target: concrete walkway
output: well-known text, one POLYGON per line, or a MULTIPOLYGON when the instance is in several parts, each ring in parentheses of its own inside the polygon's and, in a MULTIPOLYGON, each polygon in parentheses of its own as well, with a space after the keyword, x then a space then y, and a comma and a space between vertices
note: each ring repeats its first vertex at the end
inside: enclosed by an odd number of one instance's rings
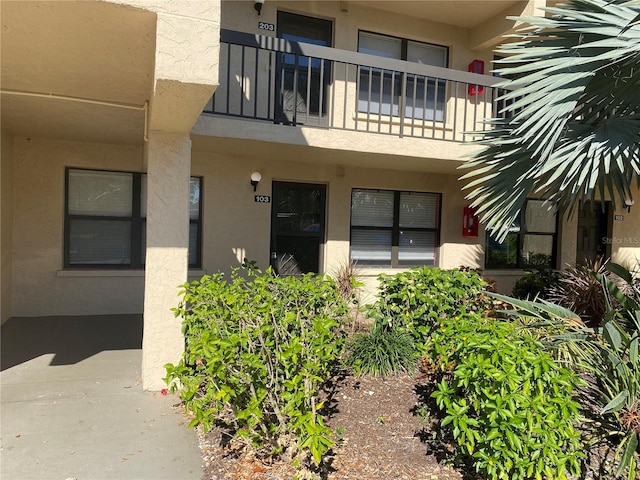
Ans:
POLYGON ((1 326, 1 425, 0 480, 64 480, 70 478, 81 480, 200 480, 202 473, 197 437, 194 431, 186 428, 187 420, 172 406, 178 403, 178 398, 143 391, 140 380, 142 321, 138 315, 26 318, 12 318, 1 326))

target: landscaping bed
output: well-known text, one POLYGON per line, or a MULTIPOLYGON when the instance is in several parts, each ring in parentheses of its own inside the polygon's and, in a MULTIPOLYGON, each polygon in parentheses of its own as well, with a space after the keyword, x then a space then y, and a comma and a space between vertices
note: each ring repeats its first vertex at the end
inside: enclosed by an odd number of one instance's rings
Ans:
MULTIPOLYGON (((416 384, 415 379, 407 375, 399 375, 386 378, 348 377, 338 381, 333 392, 327 424, 339 433, 338 444, 328 456, 327 461, 328 466, 321 475, 328 480, 377 480, 381 479, 434 480, 456 480, 464 478, 459 472, 440 461, 421 438, 427 433, 429 427, 415 412, 417 397, 414 389, 416 384)), ((203 480, 244 479, 267 480, 276 479, 281 480, 294 478, 294 468, 284 462, 264 463, 236 446, 221 446, 223 431, 217 428, 205 435, 199 428, 204 467, 203 480)))
POLYGON ((604 273, 588 271, 605 296, 607 309, 600 327, 588 327, 578 314, 560 305, 485 294, 478 274, 467 269, 415 269, 391 277, 381 276, 379 301, 363 310, 372 323, 364 327, 350 321, 350 304, 358 304, 329 278, 313 276, 283 278, 252 268, 245 278, 234 272, 230 282, 219 275, 185 285, 184 302, 176 312, 182 315, 188 350, 177 365, 166 364, 168 389, 177 391, 199 432, 206 480, 245 479, 347 480, 352 479, 502 479, 563 478, 576 479, 615 478, 636 479, 640 432, 640 413, 637 400, 640 360, 640 287, 629 272, 612 263, 604 273))

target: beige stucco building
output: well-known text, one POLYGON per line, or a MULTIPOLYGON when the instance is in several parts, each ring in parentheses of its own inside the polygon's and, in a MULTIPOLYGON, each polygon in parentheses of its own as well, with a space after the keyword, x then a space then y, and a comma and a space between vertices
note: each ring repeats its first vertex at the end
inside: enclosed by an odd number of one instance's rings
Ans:
POLYGON ((599 251, 627 264, 640 257, 640 216, 637 209, 593 212, 558 219, 539 202, 531 201, 506 245, 488 242, 481 227, 476 235, 463 232, 465 202, 457 169, 474 148, 465 133, 482 127, 481 120, 501 108, 490 72, 494 48, 515 25, 506 16, 539 14, 545 0, 453 1, 265 1, 259 13, 253 1, 185 0, 112 0, 108 1, 2 1, 0 10, 2 25, 1 278, 1 318, 136 313, 144 315, 143 380, 146 389, 162 388, 163 364, 176 361, 184 347, 179 322, 170 310, 177 305, 178 285, 191 278, 237 266, 246 258, 281 270, 329 273, 349 259, 354 259, 373 293, 377 274, 420 265, 479 267, 507 293, 524 268, 541 264, 557 268, 599 251), (468 74, 471 65, 485 72, 468 74), (252 174, 260 174, 258 183, 251 185, 252 174))

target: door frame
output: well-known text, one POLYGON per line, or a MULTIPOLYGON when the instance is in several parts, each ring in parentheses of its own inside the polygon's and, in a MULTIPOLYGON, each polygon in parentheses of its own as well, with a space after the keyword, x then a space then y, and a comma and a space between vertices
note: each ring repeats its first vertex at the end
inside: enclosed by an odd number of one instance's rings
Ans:
MULTIPOLYGON (((576 237, 579 233, 580 213, 584 208, 593 208, 599 213, 598 224, 598 246, 596 254, 596 258, 601 256, 607 258, 611 256, 611 243, 609 240, 612 234, 613 220, 613 209, 610 201, 601 202, 599 201, 594 201, 595 205, 590 205, 590 201, 581 206, 577 213, 576 226, 576 237), (602 211, 601 204, 604 204, 604 211, 602 211)), ((576 250, 576 262, 583 262, 584 259, 578 259, 578 253, 576 250)))
MULTIPOLYGON (((321 187, 320 204, 320 226, 317 236, 319 240, 318 262, 317 273, 322 274, 324 270, 324 258, 326 241, 327 207, 327 196, 328 184, 321 182, 291 181, 291 180, 282 181, 273 179, 272 182, 272 201, 270 225, 270 233, 269 264, 274 269, 274 253, 277 253, 276 246, 277 230, 275 227, 276 223, 276 219, 278 196, 276 192, 278 186, 303 187, 308 187, 309 189, 321 187)), ((291 236, 310 237, 315 237, 315 235, 310 235, 303 232, 299 232, 291 236)))
MULTIPOLYGON (((286 111, 284 103, 284 77, 287 65, 284 61, 285 55, 298 55, 294 53, 290 54, 281 53, 276 56, 276 65, 274 115, 274 123, 281 123, 294 126, 304 124, 298 116, 297 100, 295 102, 292 112, 286 111), (287 116, 288 112, 292 114, 291 120, 287 116)), ((310 113, 308 104, 306 114, 301 113, 299 117, 304 117, 310 125, 328 126, 329 108, 329 91, 331 80, 332 64, 328 62, 320 79, 320 84, 324 92, 318 113, 310 113)), ((327 47, 332 47, 334 43, 334 23, 333 19, 291 12, 285 10, 277 9, 276 34, 277 38, 282 39, 283 29, 286 21, 283 17, 289 15, 308 19, 319 24, 325 22, 329 28, 328 42, 327 47)), ((288 66, 294 71, 294 84, 298 90, 298 72, 302 71, 301 67, 297 64, 288 66)), ((311 82, 311 77, 306 80, 311 82)), ((314 72, 313 67, 309 71, 314 72)))

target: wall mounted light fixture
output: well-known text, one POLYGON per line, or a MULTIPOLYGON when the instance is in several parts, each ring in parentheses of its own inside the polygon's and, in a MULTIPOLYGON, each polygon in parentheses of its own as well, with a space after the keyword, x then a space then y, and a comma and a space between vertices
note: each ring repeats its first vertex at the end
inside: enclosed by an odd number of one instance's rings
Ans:
POLYGON ((254 6, 254 7, 258 14, 259 15, 261 14, 261 10, 265 0, 256 0, 254 6))
POLYGON ((625 205, 627 209, 627 212, 630 213, 631 206, 635 205, 634 204, 634 200, 629 198, 628 198, 626 199, 625 200, 625 205))
POLYGON ((251 175, 250 179, 250 183, 253 187, 254 189, 254 193, 257 189, 257 186, 258 184, 261 180, 261 174, 258 172, 253 172, 251 175))

